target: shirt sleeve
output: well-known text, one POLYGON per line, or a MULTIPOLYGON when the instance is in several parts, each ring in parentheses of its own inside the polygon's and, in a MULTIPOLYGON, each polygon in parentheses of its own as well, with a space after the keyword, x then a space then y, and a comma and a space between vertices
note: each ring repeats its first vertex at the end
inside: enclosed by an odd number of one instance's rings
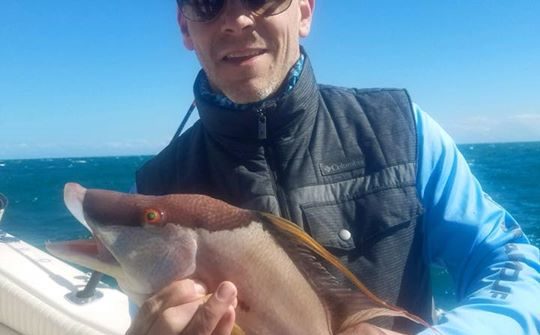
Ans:
MULTIPOLYGON (((540 326, 540 258, 538 248, 532 246, 513 217, 504 209, 483 192, 481 186, 471 172, 465 160, 448 134, 432 119, 414 104, 418 141, 418 192, 425 210, 424 219, 425 256, 426 262, 444 267, 448 270, 454 283, 459 306, 444 313, 435 328, 444 335, 487 334, 522 335, 539 334, 540 326)), ((422 335, 432 334, 427 329, 422 335)))

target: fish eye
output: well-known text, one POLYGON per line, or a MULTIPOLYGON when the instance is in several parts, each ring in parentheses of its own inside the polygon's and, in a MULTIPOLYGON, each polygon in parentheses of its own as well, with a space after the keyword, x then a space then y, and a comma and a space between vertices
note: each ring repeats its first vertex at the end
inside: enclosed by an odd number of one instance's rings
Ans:
POLYGON ((146 209, 144 212, 144 217, 143 219, 144 223, 152 225, 160 224, 162 219, 162 213, 159 211, 155 209, 149 208, 151 209, 146 209))

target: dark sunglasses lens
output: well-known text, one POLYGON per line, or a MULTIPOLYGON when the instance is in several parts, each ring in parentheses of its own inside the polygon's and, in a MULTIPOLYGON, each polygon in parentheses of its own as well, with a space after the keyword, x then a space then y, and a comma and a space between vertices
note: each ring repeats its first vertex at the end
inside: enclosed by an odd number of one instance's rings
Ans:
POLYGON ((182 13, 187 19, 195 21, 210 21, 214 19, 220 12, 224 5, 224 0, 179 0, 180 9, 182 13))
POLYGON ((279 14, 283 12, 288 9, 291 4, 292 0, 243 0, 249 7, 249 9, 258 15, 266 16, 270 16, 279 14))

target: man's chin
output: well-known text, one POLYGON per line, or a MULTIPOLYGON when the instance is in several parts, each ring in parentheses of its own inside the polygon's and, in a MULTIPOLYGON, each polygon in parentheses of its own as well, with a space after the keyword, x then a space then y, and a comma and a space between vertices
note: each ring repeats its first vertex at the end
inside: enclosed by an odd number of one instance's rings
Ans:
POLYGON ((244 81, 240 84, 229 84, 226 90, 223 90, 224 95, 228 97, 232 102, 239 104, 245 104, 257 102, 265 99, 271 96, 275 93, 277 89, 276 85, 254 85, 248 81, 244 81))

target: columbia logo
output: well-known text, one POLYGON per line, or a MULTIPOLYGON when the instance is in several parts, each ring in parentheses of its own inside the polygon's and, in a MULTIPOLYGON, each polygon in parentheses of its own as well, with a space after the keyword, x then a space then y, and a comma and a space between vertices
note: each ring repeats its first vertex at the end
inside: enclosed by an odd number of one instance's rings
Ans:
POLYGON ((349 171, 362 168, 364 167, 363 161, 356 160, 354 161, 343 162, 331 163, 332 164, 321 163, 320 166, 321 174, 324 175, 328 175, 340 173, 349 171))

